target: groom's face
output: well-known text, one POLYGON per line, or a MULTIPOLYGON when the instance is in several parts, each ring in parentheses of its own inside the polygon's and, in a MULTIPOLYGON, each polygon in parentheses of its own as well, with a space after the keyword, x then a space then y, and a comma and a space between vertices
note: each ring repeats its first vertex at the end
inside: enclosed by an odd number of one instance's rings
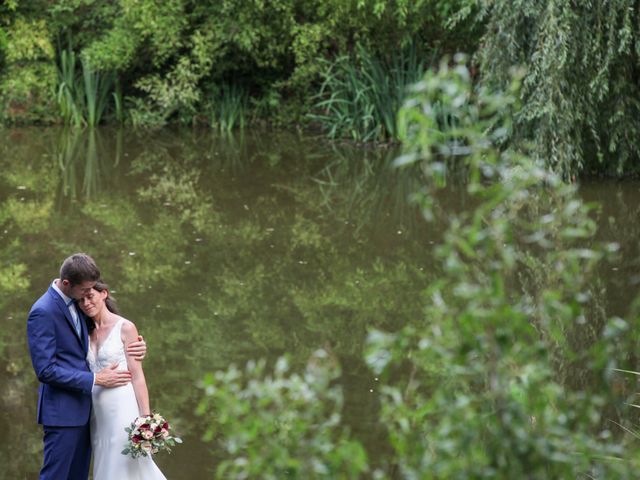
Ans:
POLYGON ((73 299, 80 300, 84 296, 88 294, 95 285, 97 283, 94 281, 86 281, 79 284, 72 284, 67 280, 63 280, 63 284, 67 287, 67 292, 64 293, 73 299))

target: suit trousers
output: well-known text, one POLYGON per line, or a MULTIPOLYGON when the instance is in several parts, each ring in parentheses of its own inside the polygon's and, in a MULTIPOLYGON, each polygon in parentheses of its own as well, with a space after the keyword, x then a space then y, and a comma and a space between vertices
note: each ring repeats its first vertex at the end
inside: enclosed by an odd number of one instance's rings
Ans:
POLYGON ((44 432, 44 459, 43 466, 40 472, 40 480, 88 480, 91 453, 90 432, 89 423, 82 426, 74 427, 65 427, 43 426, 44 432))

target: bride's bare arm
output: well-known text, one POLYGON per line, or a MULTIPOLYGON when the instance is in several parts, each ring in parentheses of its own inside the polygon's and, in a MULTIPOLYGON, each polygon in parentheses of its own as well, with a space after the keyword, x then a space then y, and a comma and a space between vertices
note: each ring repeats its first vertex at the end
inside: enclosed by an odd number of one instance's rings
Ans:
MULTIPOLYGON (((151 413, 149 399, 148 390, 142 366, 142 362, 136 360, 127 355, 127 365, 132 376, 131 380, 134 390, 139 410, 139 415, 146 415, 151 413)), ((126 348, 129 344, 138 340, 138 332, 135 326, 132 322, 125 320, 121 330, 122 340, 126 348)))

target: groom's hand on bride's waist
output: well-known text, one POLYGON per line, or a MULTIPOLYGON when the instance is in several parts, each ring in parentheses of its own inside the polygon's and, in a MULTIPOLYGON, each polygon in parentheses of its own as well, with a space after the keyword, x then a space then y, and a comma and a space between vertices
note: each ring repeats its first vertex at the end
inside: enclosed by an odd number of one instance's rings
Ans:
POLYGON ((117 370, 119 364, 115 363, 114 364, 101 370, 96 373, 95 384, 101 386, 109 388, 123 386, 131 382, 131 373, 127 370, 117 370))

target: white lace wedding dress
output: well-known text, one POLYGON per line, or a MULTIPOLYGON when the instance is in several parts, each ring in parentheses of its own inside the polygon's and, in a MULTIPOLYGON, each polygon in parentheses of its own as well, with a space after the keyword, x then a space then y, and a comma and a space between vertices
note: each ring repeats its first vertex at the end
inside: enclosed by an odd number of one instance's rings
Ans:
MULTIPOLYGON (((139 413, 137 402, 132 384, 130 383, 123 387, 109 388, 94 386, 92 394, 91 437, 91 444, 93 452, 93 480, 167 480, 149 456, 134 459, 121 453, 127 441, 128 437, 124 429, 129 426, 139 413)), ((117 362, 120 369, 128 369, 121 334, 122 318, 114 326, 97 353, 93 349, 90 341, 87 359, 92 372, 96 372, 117 362)))

